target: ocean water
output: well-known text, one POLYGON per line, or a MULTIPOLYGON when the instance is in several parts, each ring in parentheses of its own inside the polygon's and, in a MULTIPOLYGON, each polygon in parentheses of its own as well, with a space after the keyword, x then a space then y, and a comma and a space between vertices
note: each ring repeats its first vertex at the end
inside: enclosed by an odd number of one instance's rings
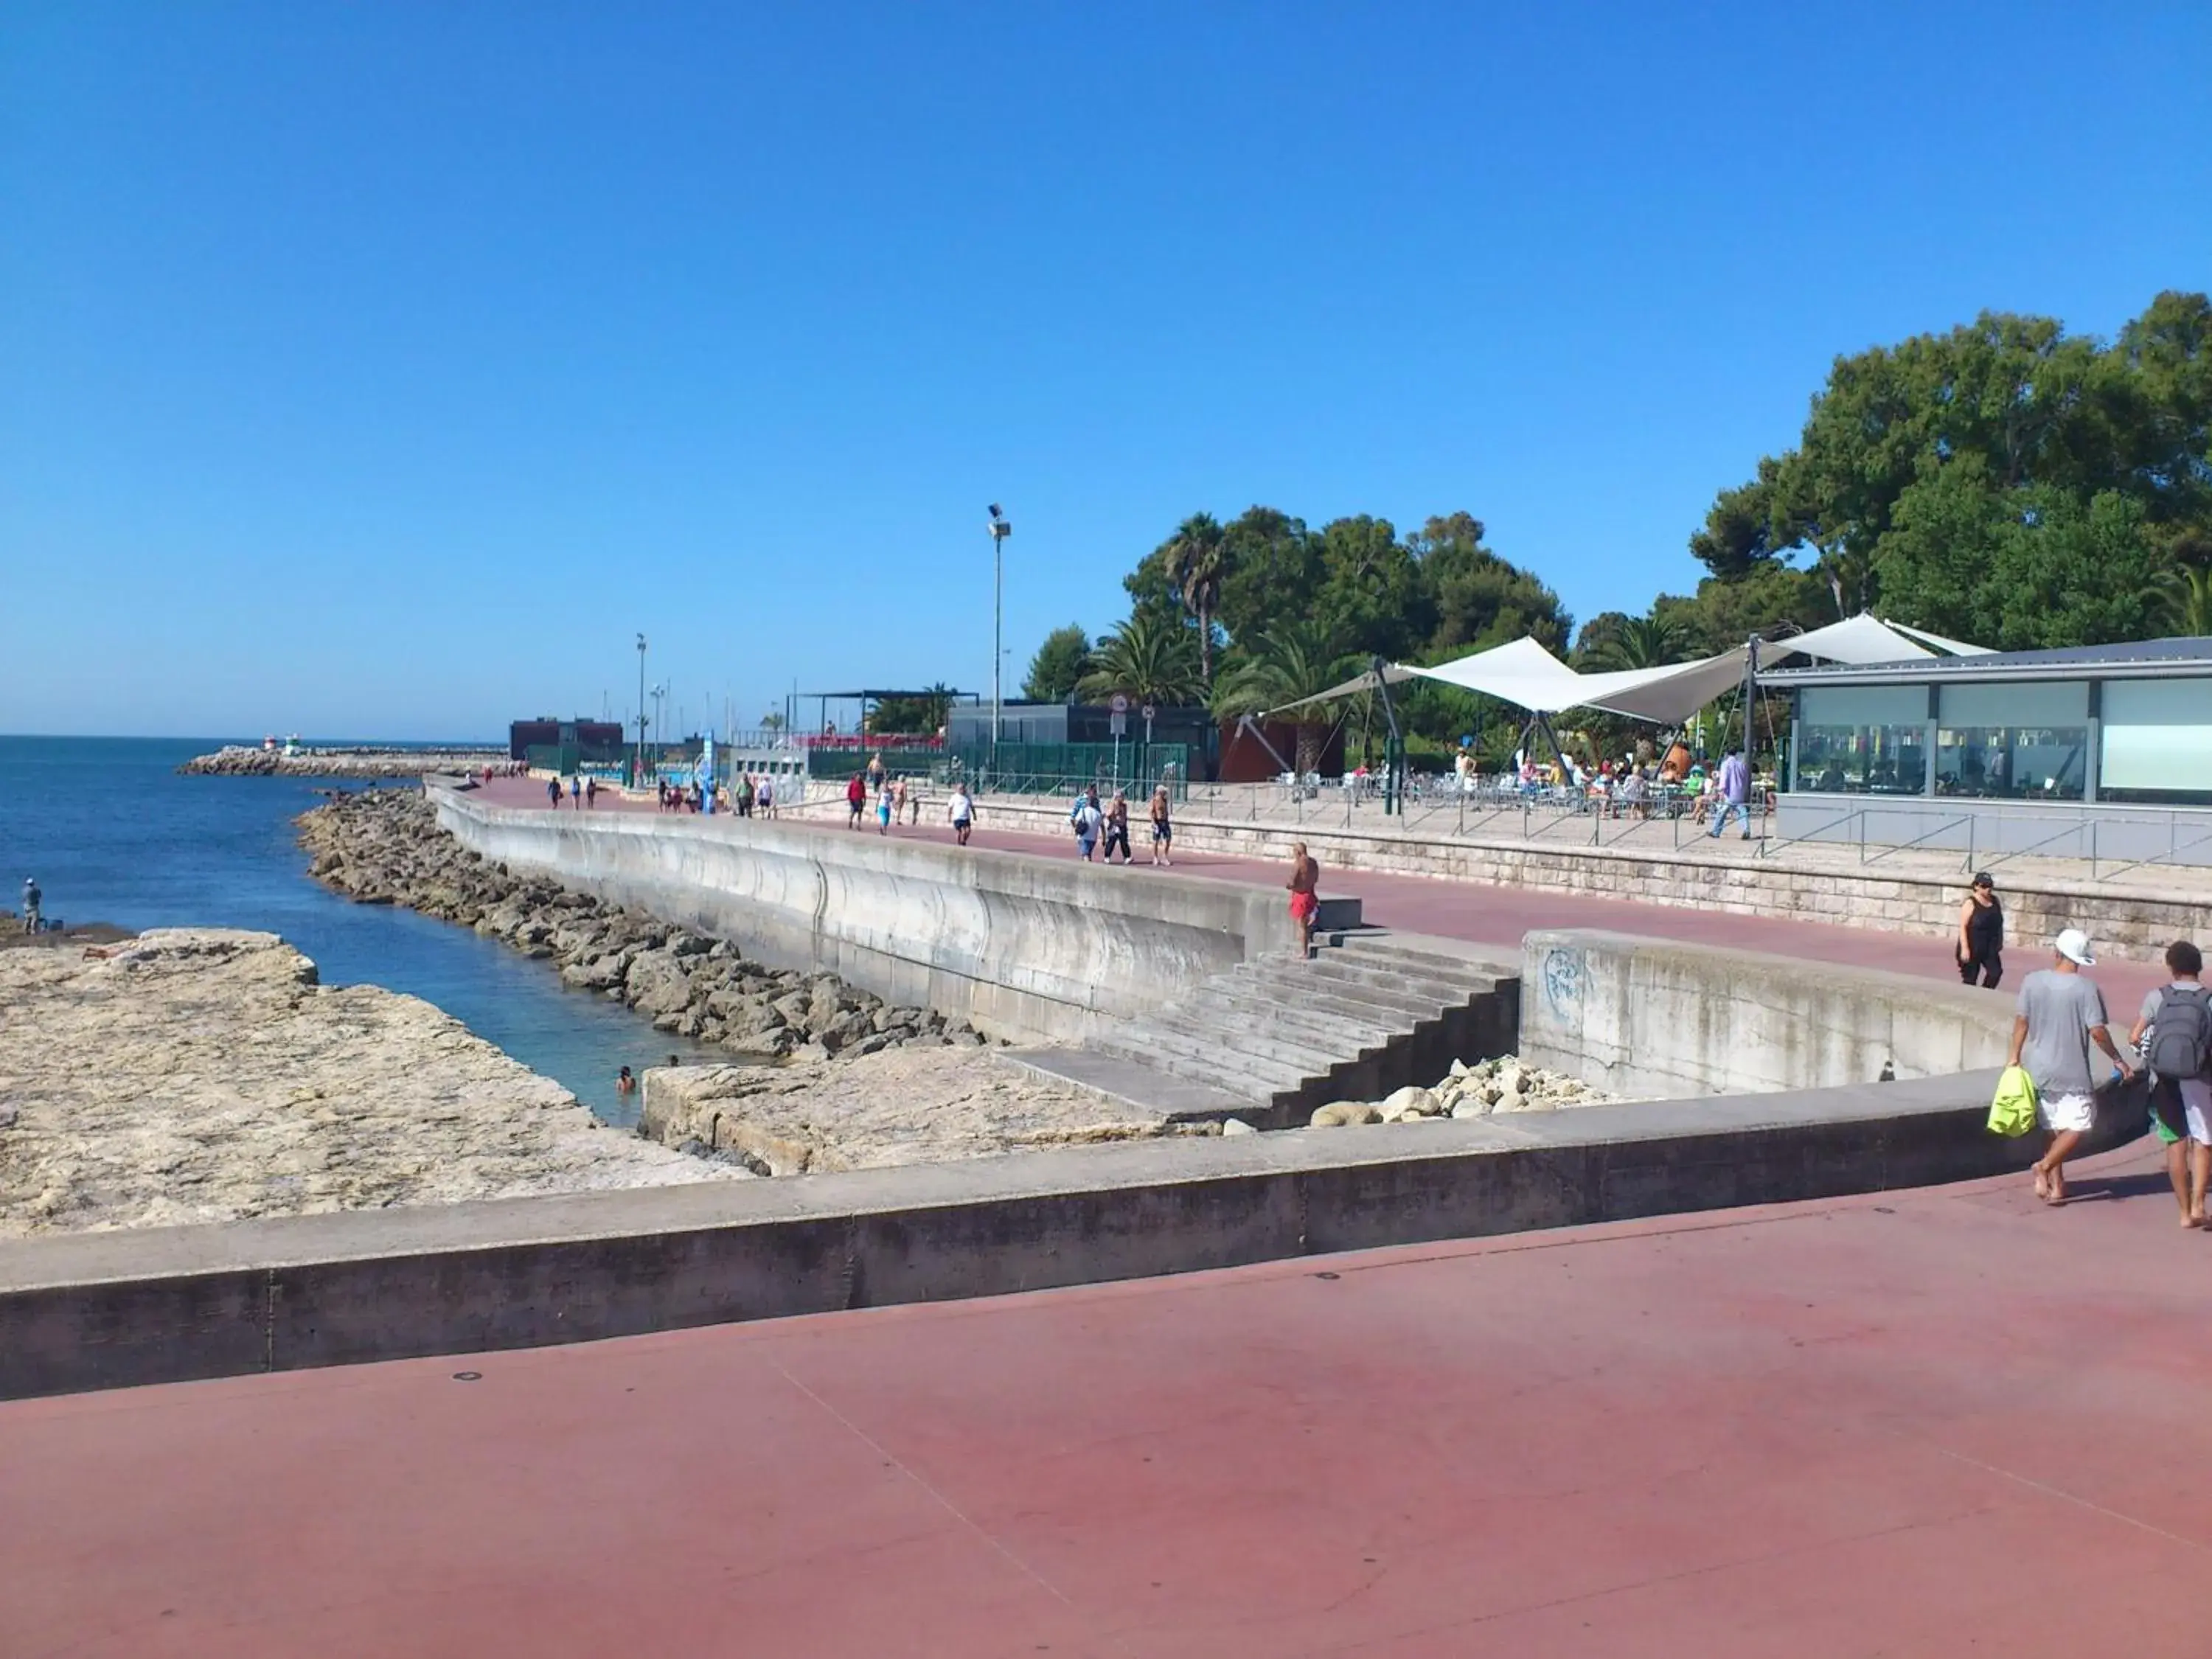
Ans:
POLYGON ((610 1123, 634 1122, 636 1099, 615 1093, 618 1067, 664 1064, 672 1053, 690 1060, 726 1061, 726 1052, 667 1036, 621 1005, 562 986, 554 969, 464 928, 392 906, 357 906, 309 880, 291 820, 319 802, 318 790, 356 787, 330 780, 177 776, 175 766, 224 739, 83 739, 0 736, 0 901, 15 908, 25 876, 37 877, 48 917, 141 929, 161 926, 223 926, 276 932, 316 962, 325 984, 374 984, 431 1001, 527 1066, 561 1083, 610 1123))

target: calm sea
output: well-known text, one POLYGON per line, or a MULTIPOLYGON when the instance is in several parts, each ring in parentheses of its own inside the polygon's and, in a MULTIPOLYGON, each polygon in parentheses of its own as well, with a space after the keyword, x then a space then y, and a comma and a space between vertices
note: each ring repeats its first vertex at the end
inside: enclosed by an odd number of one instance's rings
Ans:
POLYGON ((564 1085, 606 1121, 634 1121, 635 1100, 618 1097, 612 1085, 619 1066, 664 1064, 670 1053, 714 1063, 727 1054, 653 1031, 648 1022, 602 997, 564 988, 553 969, 467 930, 395 907, 353 905, 308 879, 291 820, 318 802, 317 789, 349 787, 324 780, 177 776, 179 763, 219 746, 221 740, 0 738, 0 900, 14 908, 25 876, 38 878, 48 916, 140 929, 160 926, 226 926, 276 932, 316 961, 325 984, 372 983, 433 1002, 523 1064, 564 1085))

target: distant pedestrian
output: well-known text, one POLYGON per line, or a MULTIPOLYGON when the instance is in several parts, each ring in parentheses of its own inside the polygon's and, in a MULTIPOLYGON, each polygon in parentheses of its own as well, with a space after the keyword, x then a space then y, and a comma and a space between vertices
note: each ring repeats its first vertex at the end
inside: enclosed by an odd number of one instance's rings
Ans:
POLYGON ((2206 1191, 2212 1183, 2212 994, 2202 982, 2203 958, 2199 947, 2189 941, 2176 941, 2164 953, 2172 982, 2148 993, 2129 1037, 2151 1075, 2150 1122, 2157 1139, 2164 1145, 2169 1176, 2185 1229, 2207 1226, 2206 1191))
POLYGON ((595 807, 597 794, 600 792, 595 775, 586 781, 584 794, 586 807, 595 807))
POLYGON ((908 823, 918 828, 921 805, 922 788, 921 781, 917 779, 912 785, 908 795, 908 823))
POLYGON ((879 792, 885 775, 885 769, 882 756, 879 751, 872 755, 866 765, 866 783, 871 794, 879 792))
POLYGON ((1986 872, 1977 873, 1960 911, 1959 939, 1954 951, 1964 984, 1996 989, 2002 974, 2003 909, 1994 890, 1993 878, 1986 872))
POLYGON ((1103 823, 1103 813, 1099 805, 1096 788, 1092 787, 1079 799, 1071 814, 1079 855, 1085 862, 1091 861, 1103 823))
POLYGON ((1741 749, 1730 749, 1723 761, 1717 778, 1717 807, 1709 835, 1712 838, 1720 838, 1732 816, 1739 817, 1742 824, 1741 839, 1752 839, 1749 805, 1750 781, 1749 767, 1741 749))
POLYGON ((758 795, 752 775, 748 773, 740 775, 736 788, 735 804, 738 815, 742 817, 750 817, 758 795))
POLYGON ((1164 786, 1155 789, 1150 805, 1150 817, 1152 827, 1152 856, 1154 866, 1171 867, 1171 854, 1172 828, 1169 793, 1164 786))
POLYGON ((1120 848, 1123 866, 1133 862, 1128 825, 1128 810, 1125 792, 1117 789, 1104 814, 1104 839, 1101 861, 1112 864, 1116 846, 1120 848))
POLYGON ((1318 866, 1303 842, 1293 842, 1291 866, 1288 880, 1290 913, 1300 929, 1302 959, 1310 955, 1312 930, 1318 914, 1318 866))
POLYGON ((892 822, 897 823, 903 821, 908 800, 908 787, 906 780, 902 775, 892 781, 889 787, 892 808, 892 822))
POLYGON ((2008 1065, 2025 1066, 2036 1086, 2039 1110, 2051 1138, 2045 1154, 2032 1167, 2036 1196, 2054 1206, 2065 1200, 2063 1164, 2094 1124, 2097 1079, 2092 1048, 2101 1048, 2124 1074, 2132 1075, 2136 1066, 2111 1038, 2101 991, 2079 970, 2095 963, 2086 933, 2069 927, 2056 939, 2051 967, 2028 974, 2020 990, 2008 1065))
POLYGON ((574 810, 581 810, 583 793, 583 783, 580 775, 572 775, 569 784, 572 804, 574 810))
POLYGON ((562 790, 558 776, 549 778, 547 784, 547 790, 551 808, 557 811, 562 803, 562 790))
POLYGON ((636 1092, 637 1081, 629 1066, 626 1065, 621 1067, 616 1085, 618 1095, 627 1096, 636 1092))
POLYGON ((860 828, 867 798, 867 779, 861 775, 856 773, 848 782, 847 793, 848 805, 848 829, 854 830, 860 828))
POLYGON ((775 803, 772 779, 764 776, 759 783, 756 795, 756 806, 760 816, 773 818, 775 815, 775 803))
POLYGON ((890 783, 886 782, 881 786, 877 800, 877 811, 879 835, 886 835, 894 818, 895 806, 893 790, 890 783))
POLYGON ((34 934, 40 932, 41 925, 42 892, 33 877, 26 877, 23 886, 22 906, 22 932, 27 934, 34 934))
POLYGON ((956 838, 956 845, 968 847, 973 825, 975 809, 973 800, 963 783, 955 782, 949 805, 949 819, 956 838))

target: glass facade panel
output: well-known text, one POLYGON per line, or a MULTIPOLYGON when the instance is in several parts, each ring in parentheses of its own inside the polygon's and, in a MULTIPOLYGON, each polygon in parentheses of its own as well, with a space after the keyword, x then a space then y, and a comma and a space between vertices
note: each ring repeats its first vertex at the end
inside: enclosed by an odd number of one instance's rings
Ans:
POLYGON ((2077 801, 2086 799, 2088 690, 2086 681, 1944 686, 1940 692, 1936 753, 1936 793, 1965 798, 2077 801))
POLYGON ((1864 688, 1808 688, 1802 694, 1796 736, 1796 768, 1791 786, 1795 790, 1838 793, 1920 794, 1924 793, 1928 695, 1924 687, 1871 687, 1864 688))
POLYGON ((2188 805, 2212 805, 2212 679, 2109 681, 2102 690, 2098 793, 2100 801, 2188 805))

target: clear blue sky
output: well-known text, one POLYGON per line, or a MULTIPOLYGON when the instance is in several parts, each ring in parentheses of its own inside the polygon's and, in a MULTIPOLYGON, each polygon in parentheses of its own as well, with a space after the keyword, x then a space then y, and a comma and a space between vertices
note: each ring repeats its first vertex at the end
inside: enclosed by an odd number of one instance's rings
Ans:
POLYGON ((2212 11, 2203 6, 1540 6, 137 3, 8 2, 0 32, 0 731, 482 735, 515 714, 634 703, 638 629, 693 720, 729 696, 753 716, 791 686, 990 682, 989 501, 1007 507, 1009 687, 1050 625, 1116 620, 1123 573, 1188 513, 1273 504, 1315 523, 1364 510, 1399 523, 1465 508, 1583 617, 1695 580, 1684 544, 1713 495, 1792 439, 1832 356, 2009 307, 2109 334, 2163 288, 2212 285, 2212 11))

